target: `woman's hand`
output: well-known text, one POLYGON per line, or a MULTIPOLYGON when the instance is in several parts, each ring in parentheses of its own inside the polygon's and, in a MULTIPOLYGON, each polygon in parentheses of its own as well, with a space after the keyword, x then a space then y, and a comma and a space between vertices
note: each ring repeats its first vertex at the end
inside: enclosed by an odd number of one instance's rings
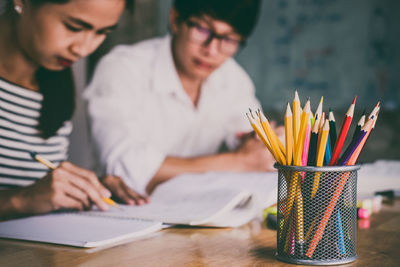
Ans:
POLYGON ((149 199, 147 196, 143 196, 135 192, 125 184, 123 180, 119 177, 110 175, 108 175, 102 179, 102 183, 110 190, 117 201, 122 202, 126 204, 133 205, 141 205, 149 203, 149 199))
POLYGON ((46 213, 52 211, 63 209, 67 209, 86 210, 91 208, 92 204, 96 205, 102 210, 107 210, 108 206, 103 200, 103 198, 111 197, 111 192, 101 184, 94 172, 81 168, 69 162, 63 162, 56 169, 52 171, 39 181, 30 186, 21 189, 13 198, 16 208, 17 213, 24 214, 31 214, 46 213))

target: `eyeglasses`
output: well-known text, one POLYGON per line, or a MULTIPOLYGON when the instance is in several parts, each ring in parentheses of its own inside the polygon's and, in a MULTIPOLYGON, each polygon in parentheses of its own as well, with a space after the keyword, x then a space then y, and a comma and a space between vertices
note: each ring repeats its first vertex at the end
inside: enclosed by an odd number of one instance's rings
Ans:
POLYGON ((217 34, 216 32, 209 28, 204 27, 195 22, 188 20, 186 23, 190 29, 190 40, 193 42, 204 45, 208 45, 215 38, 219 40, 219 44, 218 48, 220 52, 226 55, 230 56, 234 54, 238 51, 239 47, 244 45, 244 41, 240 40, 233 39, 224 35, 217 34))

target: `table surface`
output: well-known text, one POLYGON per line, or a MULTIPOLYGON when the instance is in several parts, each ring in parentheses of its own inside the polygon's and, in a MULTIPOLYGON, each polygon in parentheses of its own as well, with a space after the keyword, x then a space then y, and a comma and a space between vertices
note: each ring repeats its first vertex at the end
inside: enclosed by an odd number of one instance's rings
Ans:
MULTIPOLYGON (((275 256, 276 248, 276 231, 264 227, 261 222, 254 221, 244 226, 234 229, 196 228, 181 227, 165 229, 150 236, 145 239, 138 240, 109 248, 83 249, 30 242, 17 241, 0 239, 0 266, 129 266, 271 266, 289 266, 289 264, 277 260, 275 256)), ((357 252, 358 258, 355 262, 342 266, 400 266, 400 199, 384 204, 382 210, 371 217, 369 229, 358 229, 357 236, 357 252)))

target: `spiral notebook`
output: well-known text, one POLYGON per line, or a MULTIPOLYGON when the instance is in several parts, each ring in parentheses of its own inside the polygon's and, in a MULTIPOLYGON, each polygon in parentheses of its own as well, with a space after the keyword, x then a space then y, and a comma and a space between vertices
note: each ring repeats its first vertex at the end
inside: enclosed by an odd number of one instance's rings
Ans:
POLYGON ((39 216, 35 216, 7 221, 0 223, 0 237, 7 238, 49 243, 66 245, 78 247, 95 247, 104 246, 120 242, 126 240, 132 240, 162 229, 162 223, 158 222, 135 219, 118 219, 106 217, 88 216, 76 213, 55 213, 39 216))
POLYGON ((239 227, 262 213, 262 209, 276 203, 276 173, 207 173, 205 174, 186 174, 175 178, 159 186, 152 195, 150 204, 141 206, 134 206, 120 205, 120 209, 112 208, 108 211, 62 212, 7 221, 0 223, 0 238, 7 238, 66 245, 80 247, 97 247, 120 243, 125 240, 129 240, 142 237, 159 230, 168 225, 174 224, 219 227, 239 227))

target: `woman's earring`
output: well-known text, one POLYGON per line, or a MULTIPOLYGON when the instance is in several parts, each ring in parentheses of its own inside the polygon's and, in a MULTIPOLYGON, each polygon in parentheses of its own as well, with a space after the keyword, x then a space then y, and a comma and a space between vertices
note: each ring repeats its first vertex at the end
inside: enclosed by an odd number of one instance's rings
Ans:
POLYGON ((17 13, 20 14, 22 13, 22 7, 18 5, 15 5, 14 8, 17 13))

